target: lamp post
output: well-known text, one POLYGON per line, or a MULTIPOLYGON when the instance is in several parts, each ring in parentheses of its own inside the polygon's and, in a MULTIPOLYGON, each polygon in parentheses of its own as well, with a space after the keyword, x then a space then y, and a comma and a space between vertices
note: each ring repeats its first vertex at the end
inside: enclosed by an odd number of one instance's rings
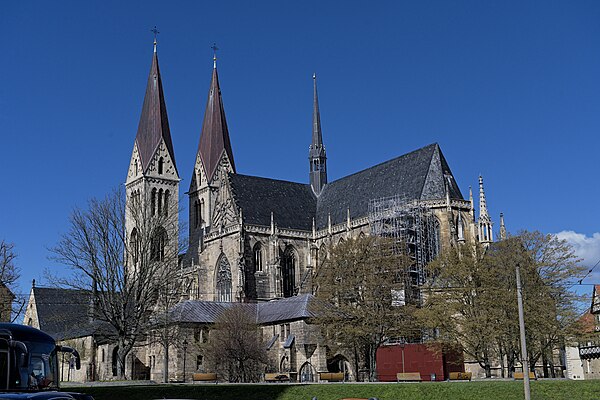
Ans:
POLYGON ((186 359, 187 347, 188 343, 186 339, 184 339, 183 344, 183 349, 184 353, 183 356, 183 381, 185 384, 186 378, 186 359))
POLYGON ((406 344, 404 340, 401 341, 400 345, 402 352, 402 372, 405 373, 405 356, 404 352, 405 346, 406 344))

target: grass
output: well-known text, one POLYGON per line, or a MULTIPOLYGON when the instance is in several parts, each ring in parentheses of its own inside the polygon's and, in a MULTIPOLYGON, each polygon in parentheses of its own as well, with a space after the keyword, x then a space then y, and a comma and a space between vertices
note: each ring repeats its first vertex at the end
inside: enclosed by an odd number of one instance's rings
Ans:
MULTIPOLYGON (((102 386, 75 388, 69 388, 68 391, 82 392, 93 395, 96 400, 115 400, 119 399, 138 400, 146 400, 170 398, 179 399, 226 400, 233 399, 256 400, 311 400, 314 396, 321 400, 336 400, 348 397, 365 398, 376 397, 380 400, 432 400, 445 399, 458 400, 493 399, 512 400, 523 399, 523 383, 514 381, 479 381, 475 382, 459 382, 384 384, 318 384, 304 385, 272 384, 239 385, 217 384, 175 385, 121 386, 102 386)), ((531 383, 532 400, 600 400, 600 381, 543 380, 531 383)))

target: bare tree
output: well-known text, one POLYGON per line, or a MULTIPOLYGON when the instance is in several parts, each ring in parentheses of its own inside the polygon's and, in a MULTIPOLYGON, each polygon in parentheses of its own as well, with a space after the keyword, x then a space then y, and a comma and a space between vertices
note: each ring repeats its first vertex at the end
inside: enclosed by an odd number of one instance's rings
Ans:
POLYGON ((20 314, 25 304, 26 299, 23 295, 16 293, 16 283, 20 276, 20 270, 16 263, 17 254, 14 248, 14 244, 6 241, 3 238, 0 242, 0 288, 4 286, 4 291, 0 291, 1 300, 3 305, 6 305, 0 312, 8 314, 0 316, 0 320, 7 320, 13 322, 20 314))
POLYGON ((230 382, 257 382, 262 378, 262 373, 270 362, 267 352, 266 344, 263 342, 260 328, 249 313, 247 308, 241 305, 234 305, 219 316, 210 333, 208 342, 200 347, 209 364, 219 375, 224 377, 230 382))
POLYGON ((124 379, 125 359, 134 346, 144 338, 148 331, 151 313, 164 304, 165 295, 170 297, 169 284, 178 280, 178 250, 177 207, 148 207, 149 201, 138 196, 127 201, 124 191, 119 189, 100 199, 89 200, 88 210, 74 209, 70 219, 70 229, 52 250, 53 259, 71 268, 71 276, 56 280, 63 286, 91 291, 93 300, 93 317, 108 327, 101 332, 117 344, 117 376, 124 379))

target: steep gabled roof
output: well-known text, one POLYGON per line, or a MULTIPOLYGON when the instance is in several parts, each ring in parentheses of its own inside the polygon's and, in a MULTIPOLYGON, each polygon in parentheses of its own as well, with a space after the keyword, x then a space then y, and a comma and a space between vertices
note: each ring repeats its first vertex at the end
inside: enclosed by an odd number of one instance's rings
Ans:
POLYGON ((423 200, 444 199, 446 183, 449 189, 451 198, 462 199, 462 195, 453 177, 449 167, 437 143, 435 143, 409 153, 332 182, 326 185, 317 202, 317 227, 323 227, 327 225, 328 215, 331 215, 332 224, 342 223, 347 217, 347 209, 350 209, 351 218, 364 217, 368 215, 369 200, 386 197, 400 196, 408 200, 423 200))
POLYGON ((90 324, 89 312, 89 308, 92 296, 90 291, 57 288, 52 288, 34 287, 32 290, 34 295, 40 329, 58 340, 68 338, 85 336, 92 333, 93 330, 90 324))
POLYGON ((463 199, 462 194, 442 153, 439 144, 435 143, 327 184, 319 196, 315 196, 309 184, 305 184, 230 173, 229 178, 236 203, 242 210, 246 223, 266 226, 270 225, 271 211, 278 227, 305 230, 311 230, 313 217, 319 229, 327 226, 329 214, 333 224, 344 223, 349 208, 352 219, 368 216, 369 200, 386 197, 399 196, 409 201, 416 200, 445 200, 447 187, 451 199, 463 199))
POLYGON ((271 220, 271 212, 273 212, 274 221, 279 228, 292 228, 306 230, 312 229, 312 219, 315 215, 316 209, 316 198, 308 184, 304 184, 258 177, 236 174, 228 174, 236 204, 242 209, 245 223, 268 226, 271 220))
POLYGON ((164 141, 176 171, 177 170, 165 103, 161 77, 158 62, 156 47, 152 58, 152 62, 147 84, 144 100, 136 137, 136 141, 143 171, 146 172, 158 147, 161 143, 161 139, 164 141))
POLYGON ((221 157, 223 153, 227 154, 233 170, 235 173, 235 167, 224 109, 221 94, 216 65, 213 71, 203 123, 198 150, 206 172, 208 181, 211 180, 221 157))

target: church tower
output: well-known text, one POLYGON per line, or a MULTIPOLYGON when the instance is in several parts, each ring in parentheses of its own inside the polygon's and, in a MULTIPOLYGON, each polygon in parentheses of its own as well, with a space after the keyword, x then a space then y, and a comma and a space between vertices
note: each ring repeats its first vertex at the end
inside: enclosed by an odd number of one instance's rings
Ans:
POLYGON ((227 179, 227 174, 236 171, 222 99, 217 70, 216 53, 213 59, 213 69, 208 96, 192 180, 188 194, 189 198, 189 253, 192 258, 191 262, 197 262, 199 254, 202 250, 203 236, 212 229, 219 229, 212 226, 224 222, 215 220, 215 201, 219 193, 225 185, 221 185, 222 181, 227 179))
POLYGON ((309 148, 309 168, 310 184, 314 193, 319 196, 327 182, 326 154, 323 142, 321 129, 320 114, 318 100, 316 77, 316 74, 313 74, 314 93, 313 108, 313 119, 312 142, 309 148))
POLYGON ((483 180, 482 176, 479 176, 479 182, 480 196, 479 209, 478 230, 479 242, 483 244, 487 245, 493 242, 492 222, 487 209, 486 199, 483 184, 483 180))
POLYGON ((151 241, 150 256, 155 260, 177 260, 179 234, 178 229, 178 215, 179 177, 175 161, 174 151, 169 126, 155 39, 153 56, 140 118, 126 181, 127 208, 126 213, 126 226, 128 238, 135 247, 151 241))

